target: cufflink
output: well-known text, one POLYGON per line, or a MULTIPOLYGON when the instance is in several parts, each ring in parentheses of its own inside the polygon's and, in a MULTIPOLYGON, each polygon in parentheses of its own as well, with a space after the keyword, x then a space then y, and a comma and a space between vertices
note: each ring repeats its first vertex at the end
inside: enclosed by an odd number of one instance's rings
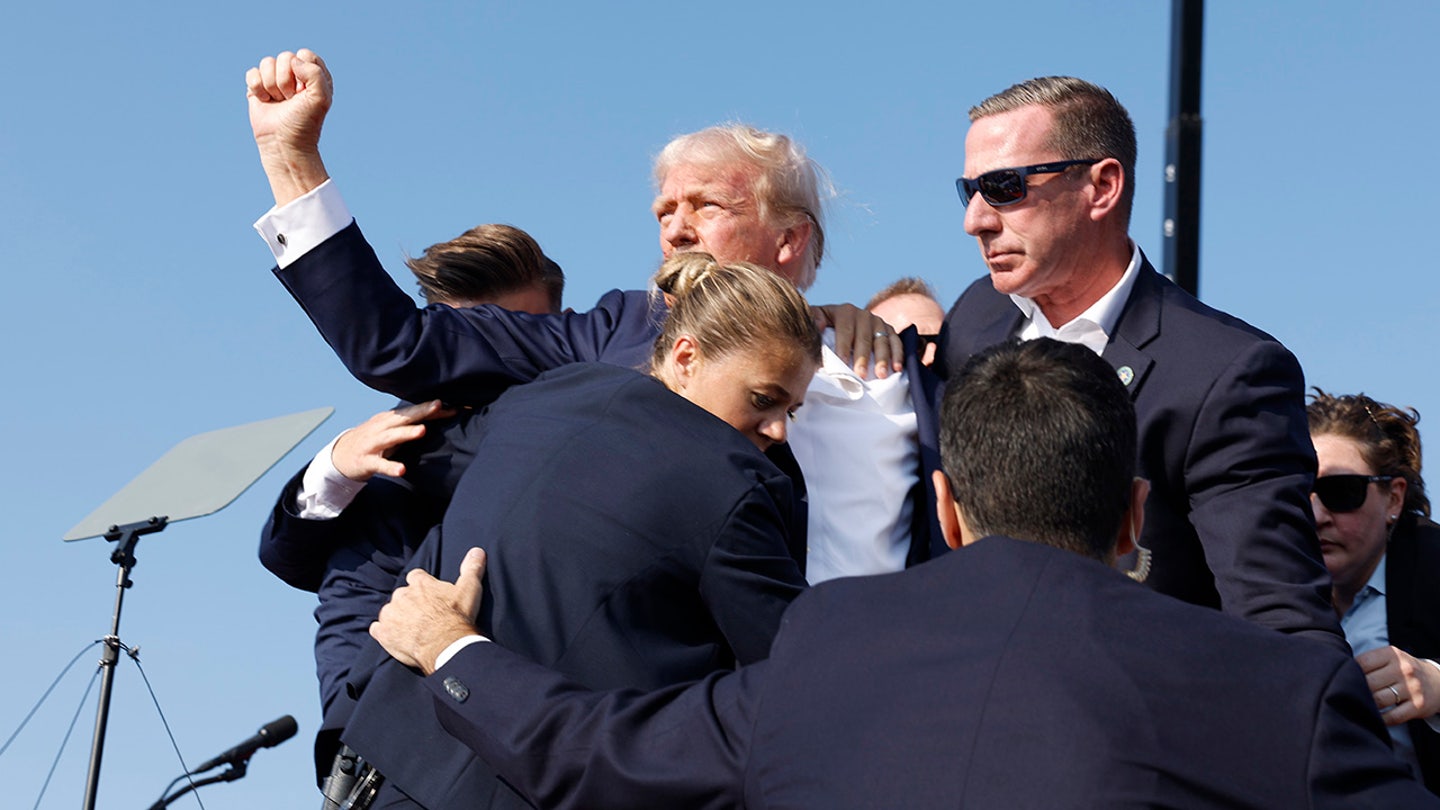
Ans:
POLYGON ((287 237, 282 233, 280 233, 275 236, 277 242, 282 246, 287 246, 288 242, 287 237))
POLYGON ((449 695, 458 703, 463 703, 468 699, 469 693, 468 687, 457 678, 453 676, 447 676, 443 682, 444 687, 449 695))

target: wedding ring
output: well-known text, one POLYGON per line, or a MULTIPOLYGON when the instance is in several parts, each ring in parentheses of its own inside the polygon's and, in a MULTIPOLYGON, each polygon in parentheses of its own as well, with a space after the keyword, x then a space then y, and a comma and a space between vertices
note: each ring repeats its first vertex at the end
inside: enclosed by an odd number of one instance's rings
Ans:
POLYGON ((1396 686, 1393 684, 1387 687, 1391 692, 1395 699, 1394 705, 1398 706, 1402 701, 1400 694, 1396 686))

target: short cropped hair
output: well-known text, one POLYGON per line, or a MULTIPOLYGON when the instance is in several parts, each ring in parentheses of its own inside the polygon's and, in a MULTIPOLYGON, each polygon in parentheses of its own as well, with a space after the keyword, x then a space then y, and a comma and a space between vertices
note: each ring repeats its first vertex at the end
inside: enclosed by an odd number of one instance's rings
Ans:
POLYGON ((720 166, 739 163, 755 166, 758 170, 753 189, 761 219, 772 226, 787 228, 808 220, 812 226, 811 237, 802 261, 798 287, 803 290, 812 285, 824 253, 824 217, 821 189, 830 187, 822 168, 808 157, 803 147, 785 135, 767 132, 739 123, 727 123, 676 137, 667 144, 655 159, 654 179, 661 186, 670 171, 678 165, 720 166))
POLYGON ((999 344, 975 356, 949 384, 941 409, 941 452, 943 468, 969 527, 981 536, 998 535, 1055 546, 1101 560, 1110 559, 1132 491, 1137 449, 1136 417, 1128 394, 1111 365, 1083 346, 1044 339, 999 344))
POLYGON ((1311 436, 1331 434, 1354 441, 1359 447, 1363 457, 1375 475, 1403 477, 1408 481, 1403 509, 1428 516, 1432 513, 1422 476, 1422 445, 1417 427, 1420 416, 1414 408, 1402 408, 1378 401, 1362 393, 1350 395, 1332 395, 1316 387, 1306 410, 1311 436))
POLYGON ((405 263, 415 276, 422 296, 429 304, 471 301, 488 302, 502 295, 537 286, 546 290, 553 311, 559 312, 563 298, 564 274, 560 266, 546 256, 532 237, 521 229, 501 224, 482 224, 451 240, 431 245, 418 257, 407 257, 405 263))
POLYGON ((745 261, 722 266, 709 254, 701 252, 679 252, 667 259, 652 278, 657 290, 670 298, 669 309, 654 347, 652 370, 661 368, 675 339, 684 333, 693 337, 702 354, 714 360, 742 351, 756 351, 802 358, 818 366, 821 361, 821 339, 806 301, 793 284, 770 271, 745 261))
POLYGON ((938 298, 930 284, 919 277, 907 276, 899 279, 886 286, 873 296, 864 308, 868 311, 873 309, 877 305, 892 298, 903 295, 915 295, 927 297, 938 302, 938 298))
POLYGON ((1064 159, 1115 158, 1123 167, 1125 183, 1120 204, 1123 225, 1128 226, 1133 206, 1137 144, 1134 124, 1128 112, 1109 91, 1095 84, 1073 77, 1041 77, 1022 82, 984 100, 968 112, 971 121, 1029 106, 1042 106, 1051 109, 1054 121, 1048 145, 1064 159))

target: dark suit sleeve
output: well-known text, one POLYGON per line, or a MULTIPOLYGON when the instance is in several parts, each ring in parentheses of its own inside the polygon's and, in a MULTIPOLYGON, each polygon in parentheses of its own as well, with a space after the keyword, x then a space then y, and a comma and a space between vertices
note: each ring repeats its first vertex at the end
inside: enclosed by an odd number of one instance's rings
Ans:
POLYGON ((305 520, 296 514, 297 495, 307 468, 303 467, 285 485, 262 530, 258 554, 263 566, 281 580, 298 589, 313 592, 319 589, 329 555, 340 541, 341 535, 335 531, 334 520, 305 520))
POLYGON ((555 810, 651 807, 722 808, 741 807, 744 769, 755 707, 764 681, 764 664, 649 693, 627 690, 594 693, 554 672, 491 643, 477 643, 466 648, 424 683, 432 691, 441 724, 494 768, 498 775, 536 806, 555 810))
POLYGON ((785 540, 794 532, 787 524, 793 513, 788 495, 789 482, 783 476, 764 484, 756 484, 730 514, 711 549, 701 574, 700 592, 710 614, 734 653, 738 664, 742 665, 766 659, 786 608, 806 587, 805 579, 785 540))
POLYGON ((1440 808, 1440 797, 1430 794, 1393 753, 1360 669, 1350 659, 1339 660, 1318 706, 1310 744, 1308 779, 1313 808, 1338 810, 1420 808, 1440 808))
POLYGON ((1219 375, 1200 406, 1187 451, 1184 472, 1191 509, 1190 519, 1200 538, 1224 611, 1257 624, 1311 637, 1349 654, 1329 600, 1329 577, 1321 560, 1308 498, 1316 465, 1303 406, 1303 375, 1295 358, 1275 341, 1260 341, 1251 344, 1219 375))
POLYGON ((590 312, 540 316, 507 311, 494 306, 455 309, 437 305, 421 309, 389 277, 354 222, 276 274, 355 378, 373 388, 414 402, 440 398, 458 404, 486 404, 512 383, 531 379, 546 370, 577 361, 602 361, 622 365, 637 365, 645 360, 655 333, 648 297, 642 292, 610 292, 590 312))

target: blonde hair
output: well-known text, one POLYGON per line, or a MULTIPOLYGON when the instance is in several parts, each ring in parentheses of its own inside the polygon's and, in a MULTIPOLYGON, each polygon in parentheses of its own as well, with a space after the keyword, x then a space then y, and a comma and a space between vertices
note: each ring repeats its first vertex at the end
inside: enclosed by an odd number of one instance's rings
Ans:
POLYGON ((788 228, 807 220, 812 224, 811 236, 804 255, 796 285, 803 290, 812 285, 823 257, 825 240, 821 192, 822 186, 833 195, 822 168, 808 157, 803 147, 785 135, 767 132, 739 123, 729 123, 674 137, 655 158, 654 179, 662 186, 669 171, 680 165, 720 166, 738 164, 754 166, 757 170, 752 190, 757 202, 760 219, 773 226, 788 228))
POLYGON ((821 339, 806 301, 791 283, 769 271, 750 263, 719 264, 709 253, 680 252, 665 261, 652 279, 658 292, 666 295, 670 311, 656 340, 652 361, 652 372, 662 368, 670 348, 681 334, 691 335, 707 358, 717 359, 744 350, 790 351, 818 365, 821 357, 821 339))

